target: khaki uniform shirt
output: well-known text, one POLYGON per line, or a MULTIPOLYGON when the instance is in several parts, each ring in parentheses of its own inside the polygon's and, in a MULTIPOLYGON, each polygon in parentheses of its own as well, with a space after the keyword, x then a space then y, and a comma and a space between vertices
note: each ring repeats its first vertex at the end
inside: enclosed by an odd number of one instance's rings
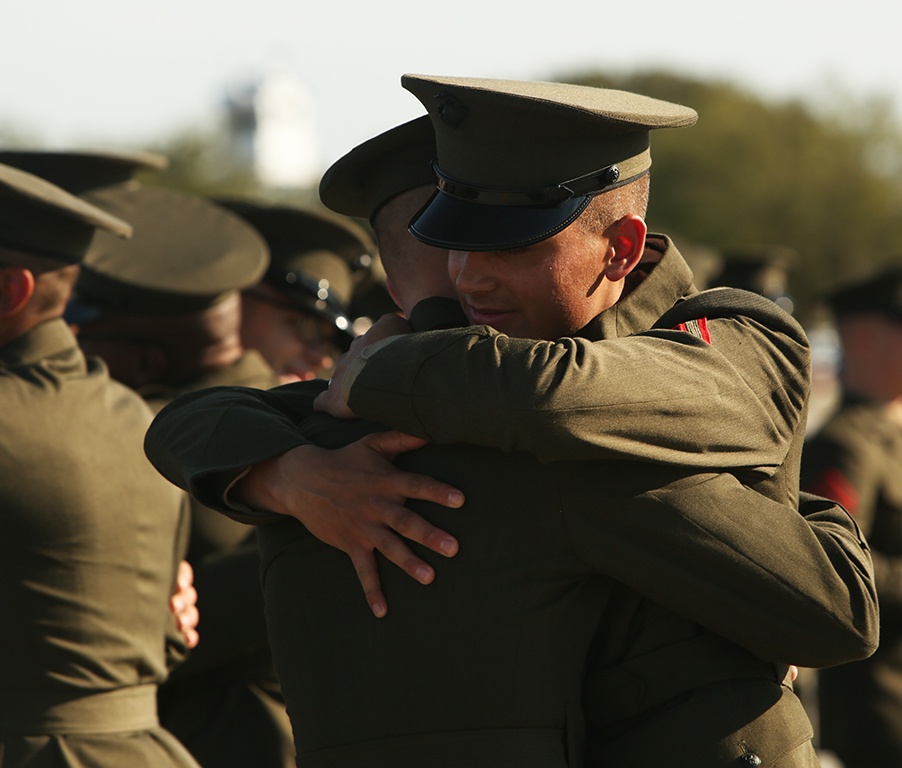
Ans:
POLYGON ((902 765, 902 425, 888 417, 884 406, 847 395, 837 413, 805 446, 803 479, 806 487, 818 493, 838 500, 850 510, 867 538, 872 552, 881 612, 880 647, 868 660, 822 671, 818 685, 822 744, 837 753, 848 768, 879 768, 902 765))
POLYGON ((5 615, 0 639, 0 766, 196 766, 189 754, 156 721, 156 688, 167 676, 167 643, 177 642, 176 626, 167 604, 174 591, 177 565, 184 552, 187 519, 179 491, 164 483, 142 455, 141 442, 152 413, 134 393, 109 379, 106 369, 97 360, 85 360, 65 322, 52 319, 0 349, 0 560, 4 564, 0 581, 0 603, 5 615))

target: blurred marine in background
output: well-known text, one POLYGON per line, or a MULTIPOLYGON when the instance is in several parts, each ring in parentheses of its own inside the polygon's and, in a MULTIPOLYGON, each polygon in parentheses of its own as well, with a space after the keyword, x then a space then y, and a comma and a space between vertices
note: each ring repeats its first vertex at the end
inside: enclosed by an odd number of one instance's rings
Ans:
POLYGON ((181 498, 159 483, 139 448, 152 414, 132 391, 112 381, 100 361, 86 359, 62 317, 82 260, 96 229, 117 240, 131 234, 128 224, 23 171, 0 164, 0 526, 0 559, 3 563, 0 591, 4 630, 0 643, 0 761, 4 768, 66 766, 197 766, 190 754, 158 723, 156 694, 170 664, 184 657, 185 643, 168 608, 184 548, 187 520, 181 498))
POLYGON ((217 202, 243 218, 257 230, 266 241, 270 252, 270 263, 262 281, 242 292, 242 342, 249 349, 257 350, 277 373, 282 383, 328 377, 339 354, 346 351, 354 335, 349 306, 355 287, 355 271, 362 268, 362 262, 371 257, 376 247, 367 232, 350 220, 326 211, 313 211, 290 206, 224 199, 217 202))
MULTIPOLYGON (((85 261, 70 311, 79 321, 79 337, 86 350, 105 359, 114 377, 137 390, 156 412, 180 393, 226 384, 266 388, 279 383, 276 375, 256 351, 245 349, 241 341, 241 291, 258 283, 268 267, 268 248, 259 233, 238 216, 202 198, 160 188, 121 186, 92 191, 88 200, 133 222, 134 236, 126 243, 105 236, 95 239, 85 261)), ((201 642, 160 693, 160 717, 204 766, 252 766, 282 768, 295 763, 290 727, 271 661, 264 622, 257 544, 246 528, 194 502, 191 507, 191 536, 187 559, 194 568, 200 614, 201 642)))
POLYGON ((880 646, 868 660, 820 671, 818 684, 822 746, 836 753, 847 768, 896 768, 902 764, 902 267, 893 267, 840 288, 828 298, 843 349, 841 376, 843 394, 838 410, 806 445, 804 455, 802 485, 815 493, 840 501, 852 514, 868 540, 872 551, 881 616, 880 646))

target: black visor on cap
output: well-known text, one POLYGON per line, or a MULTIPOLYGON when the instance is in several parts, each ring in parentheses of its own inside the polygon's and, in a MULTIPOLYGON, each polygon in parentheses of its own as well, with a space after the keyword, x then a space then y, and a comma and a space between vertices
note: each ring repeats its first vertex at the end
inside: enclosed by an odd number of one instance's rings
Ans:
POLYGON ((409 226, 410 234, 428 245, 451 250, 483 251, 506 250, 528 246, 549 238, 566 228, 581 214, 592 198, 592 194, 573 197, 553 207, 488 205, 462 200, 437 190, 426 204, 414 217, 409 226))

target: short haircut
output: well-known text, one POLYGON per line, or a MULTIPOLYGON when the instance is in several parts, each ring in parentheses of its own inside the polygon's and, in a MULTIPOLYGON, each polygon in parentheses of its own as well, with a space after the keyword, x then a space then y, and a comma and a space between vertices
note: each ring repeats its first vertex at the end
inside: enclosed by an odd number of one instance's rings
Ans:
POLYGON ((637 215, 644 218, 647 211, 650 188, 650 174, 646 173, 636 180, 614 189, 595 196, 588 205, 576 222, 585 232, 602 234, 615 222, 628 215, 637 215))

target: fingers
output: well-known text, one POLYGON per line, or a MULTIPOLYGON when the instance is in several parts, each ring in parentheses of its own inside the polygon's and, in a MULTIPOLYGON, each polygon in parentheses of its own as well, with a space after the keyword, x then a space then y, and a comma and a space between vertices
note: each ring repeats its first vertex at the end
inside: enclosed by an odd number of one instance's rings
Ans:
POLYGON ((344 552, 351 558, 370 607, 376 617, 387 614, 387 601, 382 591, 375 556, 377 551, 421 584, 430 584, 436 576, 433 567, 414 554, 409 545, 411 541, 446 557, 453 557, 459 550, 458 540, 405 506, 408 499, 422 500, 455 510, 464 504, 464 495, 458 489, 427 476, 401 471, 391 462, 395 456, 425 446, 426 440, 397 431, 370 434, 342 448, 330 450, 304 444, 283 454, 273 463, 263 462, 246 475, 242 482, 243 500, 260 498, 255 505, 296 517, 320 540, 344 552), (259 486, 267 490, 268 495, 254 492, 259 486))
POLYGON ((364 592, 367 602, 376 618, 382 618, 388 613, 387 602, 381 588, 375 557, 372 551, 361 551, 351 555, 351 559, 364 592))
POLYGON ((386 530, 377 544, 377 550, 391 562, 400 568, 412 578, 423 584, 431 584, 435 577, 434 569, 427 563, 415 555, 403 540, 391 531, 386 530))
POLYGON ((179 564, 177 575, 177 584, 180 590, 193 586, 193 569, 189 562, 183 559, 179 564))
POLYGON ((313 402, 313 407, 315 411, 328 413, 336 418, 345 419, 354 419, 355 415, 342 398, 340 392, 341 388, 340 384, 333 373, 333 379, 328 389, 317 395, 313 402))
MULTIPOLYGON (((427 585, 434 581, 435 571, 429 564, 417 557, 413 553, 401 539, 391 531, 386 530, 375 548, 391 562, 400 568, 410 577, 422 584, 427 585)), ((387 601, 381 587, 374 550, 354 552, 351 558, 368 604, 376 618, 382 618, 388 613, 387 601)))
MULTIPOLYGON (((447 484, 425 475, 403 472, 397 469, 392 476, 393 490, 398 497, 406 499, 415 499, 432 502, 450 508, 460 508, 465 502, 465 496, 461 491, 447 484)), ((397 431, 388 431, 371 435, 364 439, 368 447, 381 453, 388 461, 392 461, 399 454, 420 448, 427 444, 427 440, 397 431)), ((419 543, 426 543, 418 538, 419 543)))
POLYGON ((199 633, 194 629, 189 629, 184 631, 185 643, 188 649, 192 649, 196 647, 199 643, 199 633))
POLYGON ((400 454, 421 448, 428 444, 427 440, 396 430, 372 433, 361 440, 372 449, 377 451, 390 461, 400 454))
POLYGON ((193 605, 186 610, 180 613, 176 614, 176 618, 178 629, 183 633, 188 649, 196 647, 199 641, 199 634, 196 628, 199 621, 199 613, 197 607, 193 605))
POLYGON ((197 593, 193 585, 193 569, 187 561, 181 561, 177 573, 177 591, 170 599, 170 611, 174 615, 178 629, 183 633, 188 648, 195 648, 199 641, 199 635, 196 629, 199 622, 199 612, 197 608, 197 593))
MULTIPOLYGON (((402 507, 394 511, 389 517, 387 524, 390 528, 402 537, 415 542, 439 554, 452 558, 459 551, 459 544, 455 537, 430 523, 422 517, 406 507, 402 507)), ((385 549, 390 547, 393 552, 401 552, 391 540, 393 539, 403 544, 391 531, 387 530, 385 539, 377 548, 391 560, 396 562, 385 549)), ((401 554, 410 553, 404 545, 404 550, 401 554)))

